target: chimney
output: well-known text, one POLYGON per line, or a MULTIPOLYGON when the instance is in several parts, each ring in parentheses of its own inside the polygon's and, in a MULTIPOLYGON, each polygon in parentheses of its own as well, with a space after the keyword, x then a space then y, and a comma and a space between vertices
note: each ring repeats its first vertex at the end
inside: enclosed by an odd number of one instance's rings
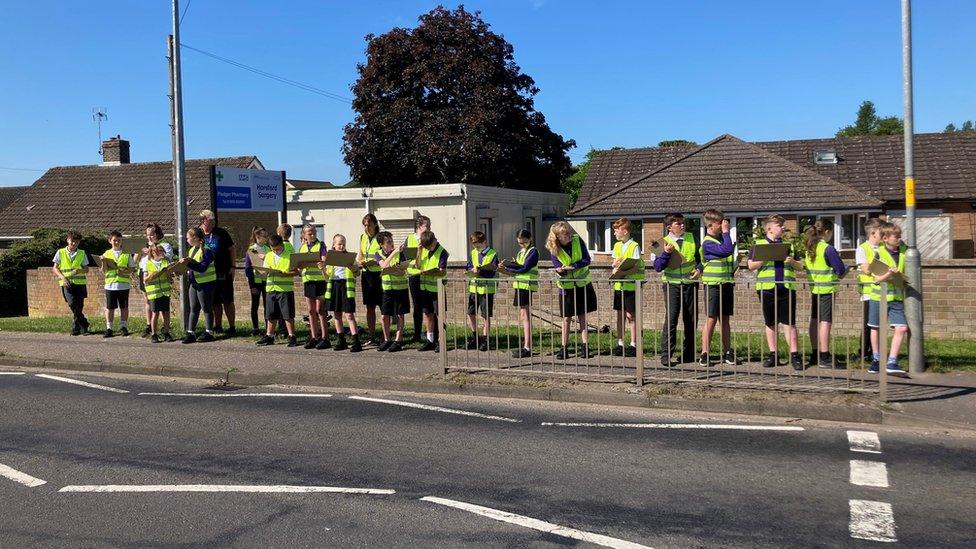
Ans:
POLYGON ((102 146, 103 166, 116 166, 130 163, 129 143, 118 135, 102 142, 102 146))

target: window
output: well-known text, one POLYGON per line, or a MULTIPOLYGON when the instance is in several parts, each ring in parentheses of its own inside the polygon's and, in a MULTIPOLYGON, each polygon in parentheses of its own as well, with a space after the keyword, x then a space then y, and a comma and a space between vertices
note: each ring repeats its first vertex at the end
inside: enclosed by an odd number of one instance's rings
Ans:
POLYGON ((608 250, 609 234, 607 221, 602 220, 600 221, 587 221, 588 243, 587 241, 588 251, 605 252, 608 250))
MULTIPOLYGON (((642 241, 642 221, 636 221, 632 219, 631 222, 631 231, 630 236, 640 245, 642 241)), ((610 243, 608 246, 606 251, 612 251, 614 245, 617 241, 613 233, 612 223, 607 221, 607 227, 610 237, 608 241, 610 243)))
POLYGON ((818 165, 823 165, 838 164, 838 156, 835 150, 831 149, 815 150, 814 157, 814 162, 818 165))
POLYGON ((701 242, 703 235, 703 224, 700 216, 687 216, 684 218, 685 224, 685 232, 691 235, 695 235, 697 242, 701 242))
POLYGON ((838 250, 842 249, 847 250, 856 248, 858 244, 858 235, 861 231, 858 230, 858 220, 856 215, 852 214, 845 214, 838 216, 840 223, 835 222, 837 235, 835 239, 835 245, 838 250))
POLYGON ((524 223, 523 228, 529 232, 532 236, 534 241, 536 237, 536 217, 526 217, 524 223))
POLYGON ((754 217, 750 217, 736 217, 734 223, 734 229, 733 229, 737 247, 741 249, 750 246, 753 239, 755 225, 756 221, 754 217))
POLYGON ((479 218, 478 230, 482 232, 486 235, 487 243, 489 247, 493 247, 493 224, 491 218, 479 218))

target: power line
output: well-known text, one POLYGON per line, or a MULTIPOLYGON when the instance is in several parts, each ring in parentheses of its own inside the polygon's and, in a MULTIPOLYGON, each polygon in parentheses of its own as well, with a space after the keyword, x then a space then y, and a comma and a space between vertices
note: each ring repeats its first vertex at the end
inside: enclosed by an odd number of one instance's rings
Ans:
POLYGON ((187 0, 187 3, 179 20, 179 24, 181 27, 184 18, 189 8, 192 1, 193 0, 187 0))
POLYGON ((41 169, 29 169, 25 168, 5 167, 0 167, 0 170, 17 171, 36 172, 40 172, 45 171, 47 170, 41 169))
POLYGON ((180 47, 191 50, 214 59, 282 83, 307 91, 323 96, 330 99, 348 104, 353 103, 350 98, 306 84, 267 72, 233 60, 181 43, 180 47))

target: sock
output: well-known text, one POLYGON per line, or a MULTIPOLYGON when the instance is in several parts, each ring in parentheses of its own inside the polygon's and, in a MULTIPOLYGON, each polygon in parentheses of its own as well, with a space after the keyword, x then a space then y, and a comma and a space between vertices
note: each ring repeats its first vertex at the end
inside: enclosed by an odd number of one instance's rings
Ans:
POLYGON ((212 335, 213 333, 214 332, 210 329, 205 329, 205 333, 210 334, 212 335))
POLYGON ((107 321, 106 324, 106 329, 108 330, 112 330, 113 328, 113 324, 111 321, 107 321))
POLYGON ((890 366, 897 366, 897 357, 889 357, 887 361, 887 365, 890 366))
POLYGON ((880 353, 873 353, 873 360, 876 361, 880 361, 880 353))
POLYGON ((636 350, 636 346, 634 342, 633 341, 630 343, 630 347, 635 348, 636 350))
POLYGON ((433 332, 428 331, 427 333, 426 331, 427 340, 430 342, 434 342, 433 332))
POLYGON ((127 328, 127 320, 121 320, 120 323, 121 328, 127 328))
POLYGON ((619 338, 617 344, 619 345, 617 346, 623 347, 624 343, 622 338, 619 338))

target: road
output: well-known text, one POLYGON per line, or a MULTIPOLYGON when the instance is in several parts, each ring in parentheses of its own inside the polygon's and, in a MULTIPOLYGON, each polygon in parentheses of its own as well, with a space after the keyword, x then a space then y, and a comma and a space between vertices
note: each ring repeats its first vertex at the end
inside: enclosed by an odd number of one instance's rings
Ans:
POLYGON ((965 434, 915 431, 786 420, 715 417, 585 405, 336 391, 324 396, 292 387, 263 387, 228 394, 205 390, 200 383, 122 376, 58 374, 51 378, 28 374, 0 377, 0 547, 142 547, 505 546, 720 547, 863 547, 890 542, 909 547, 971 547, 976 541, 976 517, 972 500, 976 490, 976 440, 965 434))

